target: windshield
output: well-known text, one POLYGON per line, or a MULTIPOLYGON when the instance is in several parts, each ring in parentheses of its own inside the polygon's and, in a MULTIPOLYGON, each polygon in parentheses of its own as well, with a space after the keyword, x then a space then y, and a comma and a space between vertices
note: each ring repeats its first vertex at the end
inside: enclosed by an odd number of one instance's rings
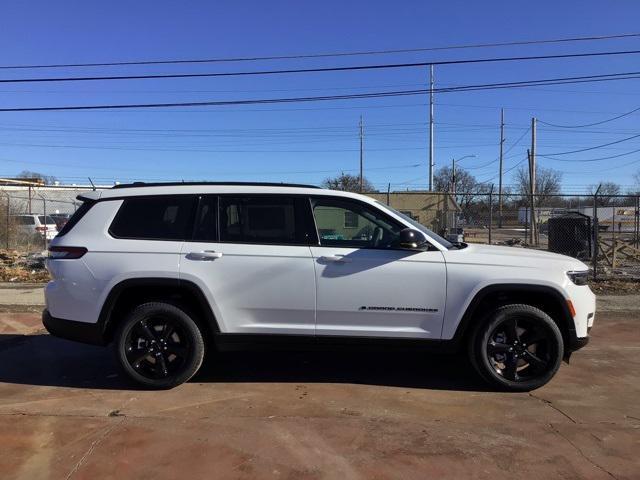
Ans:
POLYGON ((419 230, 426 234, 428 237, 442 246, 448 249, 454 248, 454 245, 428 228, 404 214, 387 205, 386 205, 381 202, 376 201, 376 203, 385 209, 399 216, 408 222, 418 230, 419 230))

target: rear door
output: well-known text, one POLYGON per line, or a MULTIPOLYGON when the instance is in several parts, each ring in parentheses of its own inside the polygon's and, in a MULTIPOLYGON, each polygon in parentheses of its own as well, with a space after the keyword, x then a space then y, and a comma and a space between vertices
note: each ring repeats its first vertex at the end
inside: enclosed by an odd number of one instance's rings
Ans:
POLYGON ((446 268, 443 256, 439 250, 421 251, 402 250, 395 247, 394 242, 404 226, 379 209, 359 201, 327 197, 317 197, 311 201, 320 244, 311 248, 316 268, 317 294, 317 308, 316 331, 317 336, 334 335, 384 337, 440 338, 446 297, 446 268))
POLYGON ((301 197, 278 195, 237 196, 233 195, 202 196, 195 220, 193 239, 183 245, 180 264, 180 278, 198 284, 211 303, 222 333, 313 334, 315 325, 315 282, 313 262, 308 244, 310 227, 307 214, 308 200, 301 197))

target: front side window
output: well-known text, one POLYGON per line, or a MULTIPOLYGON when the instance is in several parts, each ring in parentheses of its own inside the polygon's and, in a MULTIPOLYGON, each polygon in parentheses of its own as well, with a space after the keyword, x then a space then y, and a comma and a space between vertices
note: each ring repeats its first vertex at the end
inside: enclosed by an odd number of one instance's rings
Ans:
POLYGON ((313 212, 321 246, 327 246, 353 248, 389 248, 393 246, 404 226, 396 223, 379 210, 367 206, 361 203, 346 200, 327 198, 313 199, 313 212))
POLYGON ((285 245, 306 244, 305 222, 300 209, 296 204, 300 200, 293 197, 276 196, 232 197, 221 196, 220 200, 219 215, 220 241, 234 243, 285 244, 285 245))
POLYGON ((391 207, 387 205, 380 202, 376 202, 380 207, 396 214, 408 221, 413 227, 421 231, 427 235, 430 239, 436 242, 442 246, 448 249, 455 248, 454 245, 442 237, 438 235, 414 219, 402 212, 398 211, 391 207))
POLYGON ((116 216, 109 230, 112 235, 118 238, 166 240, 184 240, 190 236, 189 227, 195 203, 195 197, 191 195, 174 195, 172 196, 142 197, 134 197, 125 199, 116 216))

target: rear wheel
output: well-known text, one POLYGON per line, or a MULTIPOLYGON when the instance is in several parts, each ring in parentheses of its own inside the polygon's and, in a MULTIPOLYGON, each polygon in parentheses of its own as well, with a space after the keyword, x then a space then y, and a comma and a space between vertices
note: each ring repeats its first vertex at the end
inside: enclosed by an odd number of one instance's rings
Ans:
POLYGON ((560 366, 564 350, 563 338, 557 325, 546 313, 532 306, 516 304, 500 307, 475 329, 470 340, 470 357, 475 368, 481 376, 494 385, 510 391, 528 391, 544 386, 555 374, 560 366))
POLYGON ((171 388, 187 381, 197 372, 202 363, 205 349, 202 333, 192 318, 180 308, 170 304, 155 302, 143 304, 133 309, 118 328, 115 345, 119 362, 127 374, 137 382, 147 387, 161 389, 171 388))

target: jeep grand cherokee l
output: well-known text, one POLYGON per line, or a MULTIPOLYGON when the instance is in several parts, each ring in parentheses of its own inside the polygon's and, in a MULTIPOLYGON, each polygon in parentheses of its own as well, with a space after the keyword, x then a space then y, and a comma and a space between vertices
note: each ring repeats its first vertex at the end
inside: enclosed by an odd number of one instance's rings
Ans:
POLYGON ((586 283, 587 267, 577 259, 535 250, 483 245, 451 244, 412 219, 364 195, 294 185, 185 183, 181 184, 134 184, 81 194, 82 205, 51 244, 48 268, 52 279, 46 287, 46 306, 42 321, 51 334, 68 339, 102 345, 113 344, 119 362, 130 377, 150 388, 169 388, 186 381, 199 370, 206 350, 287 340, 297 345, 375 343, 382 348, 392 344, 468 353, 477 373, 499 388, 518 391, 534 389, 549 381, 569 354, 587 343, 595 312, 595 298, 586 283))

